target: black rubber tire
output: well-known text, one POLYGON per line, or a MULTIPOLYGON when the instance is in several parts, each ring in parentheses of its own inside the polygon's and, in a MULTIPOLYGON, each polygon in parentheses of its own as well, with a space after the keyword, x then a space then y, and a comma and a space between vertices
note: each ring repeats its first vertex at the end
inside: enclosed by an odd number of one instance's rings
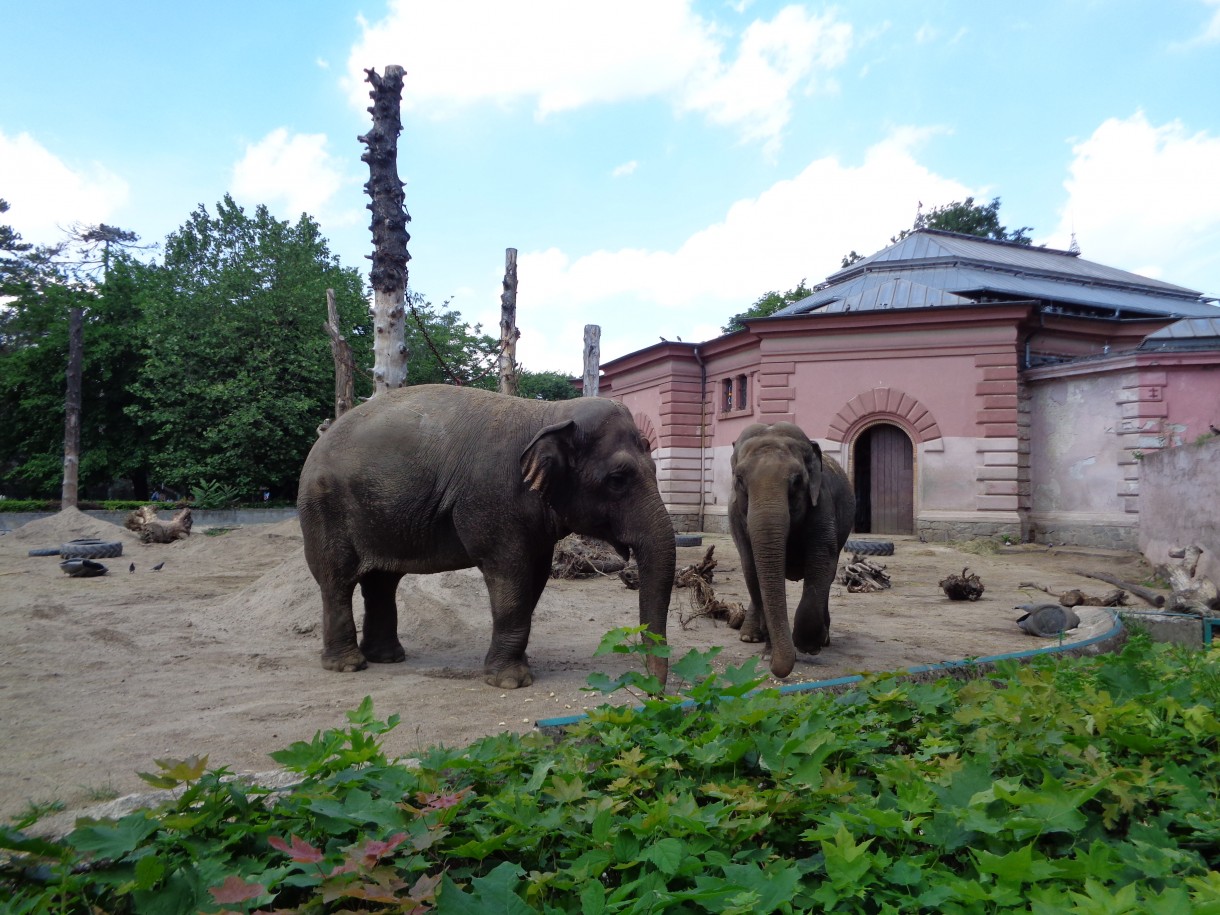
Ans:
POLYGON ((90 559, 77 558, 64 560, 60 564, 61 569, 71 577, 94 577, 107 574, 108 568, 103 564, 90 559))
POLYGON ((675 543, 677 547, 696 547, 702 545, 702 535, 679 534, 675 534, 675 543))
POLYGON ((891 556, 895 553, 893 541, 848 539, 845 545, 844 552, 868 556, 891 556))
POLYGON ((61 557, 65 559, 77 558, 90 559, 114 558, 121 557, 123 548, 121 542, 92 539, 78 539, 62 544, 59 550, 61 557))
POLYGON ((53 556, 59 556, 60 554, 61 548, 58 547, 54 548, 48 548, 32 549, 28 551, 28 555, 32 557, 53 556))

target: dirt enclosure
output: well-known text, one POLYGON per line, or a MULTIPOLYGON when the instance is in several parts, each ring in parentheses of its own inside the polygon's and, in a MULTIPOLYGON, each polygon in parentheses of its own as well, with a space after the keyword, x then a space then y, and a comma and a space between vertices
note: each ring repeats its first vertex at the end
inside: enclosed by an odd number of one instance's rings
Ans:
MULTIPOLYGON (((501 730, 528 731, 538 719, 574 714, 603 700, 581 690, 590 671, 618 672, 617 658, 592 657, 605 631, 638 622, 637 598, 615 576, 550 583, 536 612, 529 652, 536 682, 525 690, 505 691, 483 684, 480 667, 491 634, 486 592, 475 570, 406 578, 399 593, 401 636, 408 660, 352 674, 329 673, 320 667, 320 597, 303 559, 298 522, 249 526, 211 537, 198 529, 187 541, 147 546, 122 528, 70 509, 0 536, 0 815, 7 819, 34 802, 58 801, 76 811, 110 795, 145 790, 136 771, 155 771, 154 759, 207 755, 211 765, 247 772, 272 769, 268 753, 327 728, 346 726, 345 713, 370 695, 380 716, 399 713, 403 723, 385 739, 391 753, 406 756, 430 744, 460 745, 501 730), (123 542, 123 557, 104 561, 110 572, 101 578, 72 578, 60 571, 57 557, 30 557, 28 551, 85 536, 123 542)), ((901 538, 894 557, 882 558, 895 587, 879 593, 851 594, 837 584, 832 597, 832 644, 816 657, 799 656, 791 683, 1046 647, 1016 626, 1018 604, 1049 599, 1023 582, 1101 594, 1109 588, 1072 570, 1104 571, 1138 582, 1150 573, 1139 554, 1026 546, 987 556, 901 538), (950 602, 938 587, 939 580, 966 567, 979 574, 987 590, 978 602, 950 602)), ((720 663, 739 663, 758 651, 723 624, 702 617, 684 627, 689 590, 675 591, 669 629, 676 657, 691 648, 721 647, 720 663)), ((746 599, 733 541, 725 535, 704 535, 704 546, 679 548, 678 567, 697 561, 715 544, 715 594, 726 602, 746 599)), ((1109 612, 1084 607, 1077 641, 1111 629, 1109 612)))

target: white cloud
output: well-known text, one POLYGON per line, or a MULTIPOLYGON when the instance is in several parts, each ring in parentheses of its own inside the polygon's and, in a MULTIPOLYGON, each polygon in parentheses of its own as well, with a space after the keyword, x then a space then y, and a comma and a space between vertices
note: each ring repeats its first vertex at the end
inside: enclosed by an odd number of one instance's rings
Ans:
MULTIPOLYGON (((841 257, 853 248, 865 255, 887 245, 889 237, 912 222, 918 200, 948 202, 978 192, 931 172, 914 158, 912 148, 932 131, 905 128, 868 150, 860 165, 846 165, 833 158, 816 159, 795 177, 778 182, 758 196, 734 202, 719 221, 696 232, 674 251, 627 249, 577 254, 555 249, 522 253, 519 259, 521 340, 518 354, 527 367, 578 371, 584 323, 603 324, 602 354, 608 360, 657 342, 660 336, 692 342, 717 336, 718 328, 768 290, 788 290, 804 278, 814 284, 839 268, 841 257)), ((489 311, 473 317, 490 327, 499 317, 489 311)), ((479 300, 494 301, 491 284, 479 300)))
POLYGON ((266 204, 280 218, 294 221, 304 212, 332 226, 350 224, 360 217, 357 209, 336 210, 333 203, 340 192, 354 183, 327 150, 328 140, 325 134, 292 134, 279 127, 257 142, 247 145, 243 158, 234 166, 232 188, 235 198, 246 204, 266 204))
POLYGON ((1065 187, 1068 193, 1060 223, 1047 243, 1066 248, 1074 229, 1085 258, 1215 294, 1220 268, 1220 185, 1215 176, 1220 157, 1220 137, 1190 132, 1177 120, 1159 126, 1151 125, 1141 111, 1126 119, 1109 118, 1087 139, 1076 145, 1065 187))
POLYGON ((622 164, 613 169, 612 173, 612 177, 623 177, 632 175, 636 170, 638 166, 638 161, 632 160, 622 164))
POLYGON ((538 117, 593 104, 657 97, 669 99, 680 110, 701 112, 715 123, 740 128, 745 139, 774 142, 791 116, 791 94, 817 89, 817 76, 842 64, 851 41, 851 27, 828 13, 816 17, 797 5, 783 8, 771 21, 755 20, 742 31, 734 58, 730 53, 728 33, 692 12, 689 0, 624 0, 615 4, 583 4, 562 0, 537 0, 528 4, 488 4, 474 0, 429 4, 392 0, 387 17, 375 23, 362 22, 363 36, 350 52, 345 83, 355 105, 362 109, 369 105, 365 70, 398 62, 409 63, 403 103, 443 116, 456 106, 478 102, 531 104, 538 117))
POLYGON ((740 125, 745 140, 775 140, 791 117, 793 91, 813 92, 818 72, 830 72, 845 62, 852 34, 850 25, 835 21, 832 13, 813 17, 799 6, 784 7, 770 22, 754 21, 744 31, 736 59, 712 75, 702 75, 694 81, 684 101, 685 108, 706 112, 714 123, 740 125))
POLYGON ((0 173, 3 177, 0 194, 12 207, 4 216, 6 222, 23 235, 25 241, 37 244, 55 244, 63 240, 64 234, 61 230, 75 223, 90 225, 116 221, 114 216, 128 201, 129 187, 126 181, 97 162, 73 166, 66 163, 25 132, 11 138, 0 132, 0 173))
POLYGON ((1220 0, 1202 0, 1203 5, 1213 8, 1208 21, 1200 32, 1186 41, 1179 44, 1178 48, 1187 49, 1199 46, 1220 43, 1220 0))

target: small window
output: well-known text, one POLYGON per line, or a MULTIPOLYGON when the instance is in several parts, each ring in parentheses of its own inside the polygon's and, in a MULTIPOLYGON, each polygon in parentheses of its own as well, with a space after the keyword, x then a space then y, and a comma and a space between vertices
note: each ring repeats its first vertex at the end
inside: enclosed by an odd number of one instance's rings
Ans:
POLYGON ((725 413, 734 410, 734 383, 732 378, 722 380, 722 408, 725 413))
POLYGON ((748 380, 747 375, 738 375, 736 381, 736 390, 735 405, 737 410, 745 410, 749 409, 748 380))

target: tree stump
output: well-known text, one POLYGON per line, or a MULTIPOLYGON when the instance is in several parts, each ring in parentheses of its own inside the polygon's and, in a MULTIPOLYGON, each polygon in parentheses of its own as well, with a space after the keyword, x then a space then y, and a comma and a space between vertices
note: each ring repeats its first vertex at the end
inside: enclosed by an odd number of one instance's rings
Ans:
POLYGON ((170 543, 189 537, 193 522, 190 508, 184 507, 168 521, 158 519, 154 506, 148 505, 131 512, 123 523, 126 528, 136 532, 142 543, 170 543))
POLYGON ((1220 594, 1215 583, 1205 576, 1197 576, 1197 565, 1203 551, 1197 544, 1171 550, 1168 555, 1175 561, 1159 568, 1158 572, 1170 583, 1173 593, 1166 603, 1166 609, 1174 612, 1198 614, 1205 617, 1220 616, 1220 594))
POLYGON ((978 575, 970 573, 965 567, 960 575, 954 574, 943 579, 938 583, 950 600, 959 601, 963 600, 976 601, 984 593, 985 587, 978 575))

